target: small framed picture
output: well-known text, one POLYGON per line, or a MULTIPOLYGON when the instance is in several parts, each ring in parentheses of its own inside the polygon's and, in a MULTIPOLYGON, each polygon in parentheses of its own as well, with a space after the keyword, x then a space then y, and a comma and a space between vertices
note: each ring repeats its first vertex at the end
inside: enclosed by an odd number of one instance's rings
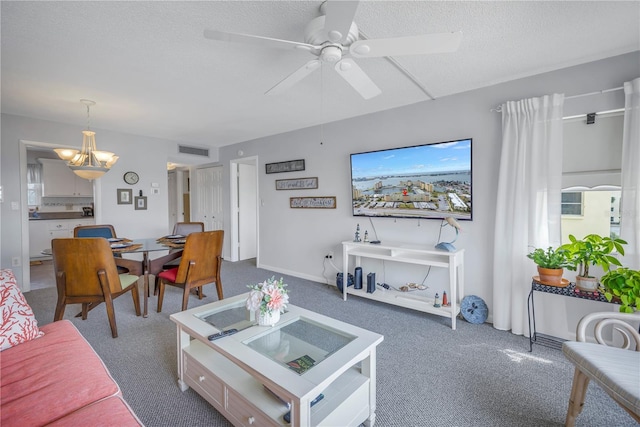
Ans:
POLYGON ((147 210, 147 197, 145 196, 137 196, 139 197, 135 197, 135 210, 147 210))
POLYGON ((117 189, 117 204, 132 204, 133 202, 132 194, 132 190, 130 189, 117 189))

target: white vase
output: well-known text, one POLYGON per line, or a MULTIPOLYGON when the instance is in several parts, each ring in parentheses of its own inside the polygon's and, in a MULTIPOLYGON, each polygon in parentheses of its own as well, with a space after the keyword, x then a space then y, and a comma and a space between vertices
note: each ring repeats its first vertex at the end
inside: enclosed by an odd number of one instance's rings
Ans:
POLYGON ((279 310, 275 310, 275 311, 263 313, 260 313, 258 317, 258 325, 263 326, 272 326, 276 324, 280 319, 280 312, 279 310))

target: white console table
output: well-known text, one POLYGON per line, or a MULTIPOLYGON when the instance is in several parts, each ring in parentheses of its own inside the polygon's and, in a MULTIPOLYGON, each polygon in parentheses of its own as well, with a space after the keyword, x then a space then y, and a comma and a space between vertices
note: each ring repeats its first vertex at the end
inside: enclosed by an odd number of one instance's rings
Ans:
POLYGON ((453 252, 444 251, 422 245, 407 244, 396 242, 384 242, 380 244, 346 241, 343 244, 343 298, 346 302, 348 293, 349 294, 445 317, 451 318, 451 328, 456 330, 456 318, 460 311, 459 303, 464 294, 464 249, 460 249, 453 252), (434 299, 415 295, 419 292, 402 292, 391 289, 382 289, 378 286, 374 293, 366 293, 366 273, 363 271, 363 289, 356 289, 348 286, 348 273, 353 271, 349 266, 349 256, 356 258, 354 268, 361 266, 361 258, 367 258, 445 268, 449 269, 449 289, 448 294, 450 306, 444 307, 434 307, 434 299))

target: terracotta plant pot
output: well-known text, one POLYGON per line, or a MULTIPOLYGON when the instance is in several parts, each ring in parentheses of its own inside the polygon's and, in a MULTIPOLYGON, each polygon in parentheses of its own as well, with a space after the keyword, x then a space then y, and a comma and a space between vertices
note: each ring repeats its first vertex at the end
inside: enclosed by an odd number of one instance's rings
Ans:
POLYGON ((583 291, 590 292, 594 292, 598 290, 598 279, 594 277, 588 277, 576 276, 576 287, 583 291))
POLYGON ((540 281, 547 285, 552 286, 562 286, 562 281, 563 269, 551 269, 545 268, 538 266, 537 268, 538 270, 540 281))

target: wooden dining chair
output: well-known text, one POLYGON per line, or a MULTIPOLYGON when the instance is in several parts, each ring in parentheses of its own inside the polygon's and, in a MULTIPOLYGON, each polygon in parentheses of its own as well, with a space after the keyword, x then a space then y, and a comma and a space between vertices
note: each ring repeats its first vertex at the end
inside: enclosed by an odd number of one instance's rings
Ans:
MULTIPOLYGON (((101 237, 106 239, 113 238, 117 238, 115 228, 110 224, 93 224, 95 225, 76 226, 74 229, 74 237, 82 238, 91 237, 101 237)), ((136 275, 140 275, 143 273, 141 264, 139 261, 124 259, 120 253, 114 253, 113 255, 116 259, 116 263, 119 274, 128 273, 136 275)))
POLYGON ((204 232, 204 222, 179 222, 174 225, 173 232, 174 235, 182 235, 186 236, 194 232, 204 232))
POLYGON ((163 271, 158 274, 158 284, 159 288, 157 312, 161 312, 163 301, 165 285, 170 285, 183 288, 182 311, 186 310, 191 289, 196 288, 199 298, 203 299, 202 286, 211 283, 215 282, 219 301, 223 299, 223 291, 220 276, 222 257, 223 230, 200 232, 191 233, 187 236, 180 263, 178 267, 163 271))
POLYGON ((82 319, 86 320, 88 312, 104 301, 113 338, 118 337, 113 300, 124 293, 131 292, 136 315, 141 316, 137 283, 139 277, 131 274, 118 274, 115 262, 109 242, 103 238, 61 238, 52 240, 52 250, 58 297, 54 318, 54 321, 63 320, 66 304, 82 304, 82 319))

